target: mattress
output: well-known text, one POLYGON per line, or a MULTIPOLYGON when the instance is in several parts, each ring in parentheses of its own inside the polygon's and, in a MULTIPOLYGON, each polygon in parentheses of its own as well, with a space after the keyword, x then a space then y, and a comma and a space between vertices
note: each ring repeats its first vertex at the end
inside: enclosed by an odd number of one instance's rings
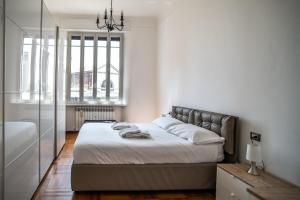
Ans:
POLYGON ((151 123, 143 124, 136 124, 140 129, 148 131, 151 135, 151 139, 126 139, 119 136, 118 131, 111 130, 111 124, 99 123, 85 123, 82 127, 75 143, 73 152, 74 158, 74 164, 160 164, 183 163, 198 163, 217 162, 222 161, 224 157, 223 150, 223 144, 216 144, 196 145, 186 140, 174 135, 170 134, 156 125, 151 123))
POLYGON ((34 123, 30 122, 6 122, 5 125, 5 165, 8 166, 12 162, 15 160, 29 148, 36 142, 38 138, 37 127, 34 123))

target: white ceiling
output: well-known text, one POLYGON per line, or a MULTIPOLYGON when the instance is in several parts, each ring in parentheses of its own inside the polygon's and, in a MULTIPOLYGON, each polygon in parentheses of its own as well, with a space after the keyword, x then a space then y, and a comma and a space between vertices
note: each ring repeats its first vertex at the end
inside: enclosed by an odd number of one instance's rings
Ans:
MULTIPOLYGON (((49 10, 54 14, 79 15, 96 15, 98 14, 103 15, 105 8, 110 8, 110 0, 44 0, 49 10)), ((165 9, 169 9, 171 7, 175 0, 113 0, 114 15, 119 15, 119 11, 123 10, 125 16, 135 17, 139 16, 148 17, 157 17, 162 14, 165 9)))

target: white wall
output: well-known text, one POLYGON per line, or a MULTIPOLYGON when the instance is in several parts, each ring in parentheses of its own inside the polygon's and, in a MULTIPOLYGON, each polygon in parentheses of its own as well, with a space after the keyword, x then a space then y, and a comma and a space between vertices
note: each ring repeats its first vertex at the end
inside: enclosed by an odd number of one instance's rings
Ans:
POLYGON ((152 20, 143 24, 144 20, 137 21, 131 23, 131 29, 125 33, 125 59, 124 57, 125 72, 124 76, 126 81, 125 84, 125 93, 128 105, 125 109, 125 119, 134 122, 148 122, 153 120, 157 115, 157 91, 156 89, 157 75, 156 71, 157 67, 157 36, 156 21, 152 20))
POLYGON ((173 6, 173 11, 159 21, 158 74, 158 96, 159 112, 168 112, 173 104, 240 116, 240 159, 244 161, 246 145, 249 141, 249 132, 254 131, 262 133, 262 143, 263 157, 267 171, 300 185, 300 131, 299 127, 300 113, 300 25, 300 1, 282 0, 190 0, 186 1, 177 1, 173 6))
MULTIPOLYGON (((124 94, 128 105, 124 109, 123 120, 133 122, 147 122, 154 119, 157 115, 157 95, 156 87, 157 51, 157 24, 155 19, 147 18, 131 18, 125 21, 127 26, 124 32, 125 36, 124 41, 124 94)), ((61 27, 65 29, 93 31, 97 30, 95 22, 95 16, 69 16, 58 16, 58 20, 61 27)))

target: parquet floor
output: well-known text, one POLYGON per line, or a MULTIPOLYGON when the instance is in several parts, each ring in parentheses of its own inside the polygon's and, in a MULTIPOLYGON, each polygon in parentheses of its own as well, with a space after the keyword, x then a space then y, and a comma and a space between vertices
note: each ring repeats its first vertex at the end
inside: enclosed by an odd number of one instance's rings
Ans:
POLYGON ((77 136, 77 133, 68 133, 66 137, 66 143, 59 157, 54 162, 48 174, 33 198, 35 200, 215 200, 214 191, 189 191, 167 192, 124 192, 120 193, 116 192, 96 192, 78 193, 74 193, 71 189, 70 180, 71 166, 73 158, 72 152, 73 150, 73 146, 77 136))

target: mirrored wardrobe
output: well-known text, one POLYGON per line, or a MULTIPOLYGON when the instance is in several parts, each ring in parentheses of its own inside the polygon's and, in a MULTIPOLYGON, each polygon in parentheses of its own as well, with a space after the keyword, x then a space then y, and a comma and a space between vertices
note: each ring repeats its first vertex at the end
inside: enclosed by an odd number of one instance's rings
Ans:
POLYGON ((1 179, 0 184, 0 199, 10 200, 26 199, 30 199, 36 190, 39 184, 45 175, 51 164, 62 148, 65 140, 65 69, 65 57, 66 39, 64 31, 60 31, 58 27, 43 1, 39 0, 0 0, 1 25, 0 30, 1 34, 0 41, 0 75, 1 79, 0 84, 0 160, 1 179))
POLYGON ((4 92, 3 84, 4 80, 3 80, 4 60, 3 58, 4 54, 4 15, 3 0, 0 0, 0 199, 2 200, 4 192, 3 193, 4 187, 4 161, 4 147, 3 143, 4 139, 4 134, 3 136, 4 129, 3 122, 4 124, 3 112, 4 92))

